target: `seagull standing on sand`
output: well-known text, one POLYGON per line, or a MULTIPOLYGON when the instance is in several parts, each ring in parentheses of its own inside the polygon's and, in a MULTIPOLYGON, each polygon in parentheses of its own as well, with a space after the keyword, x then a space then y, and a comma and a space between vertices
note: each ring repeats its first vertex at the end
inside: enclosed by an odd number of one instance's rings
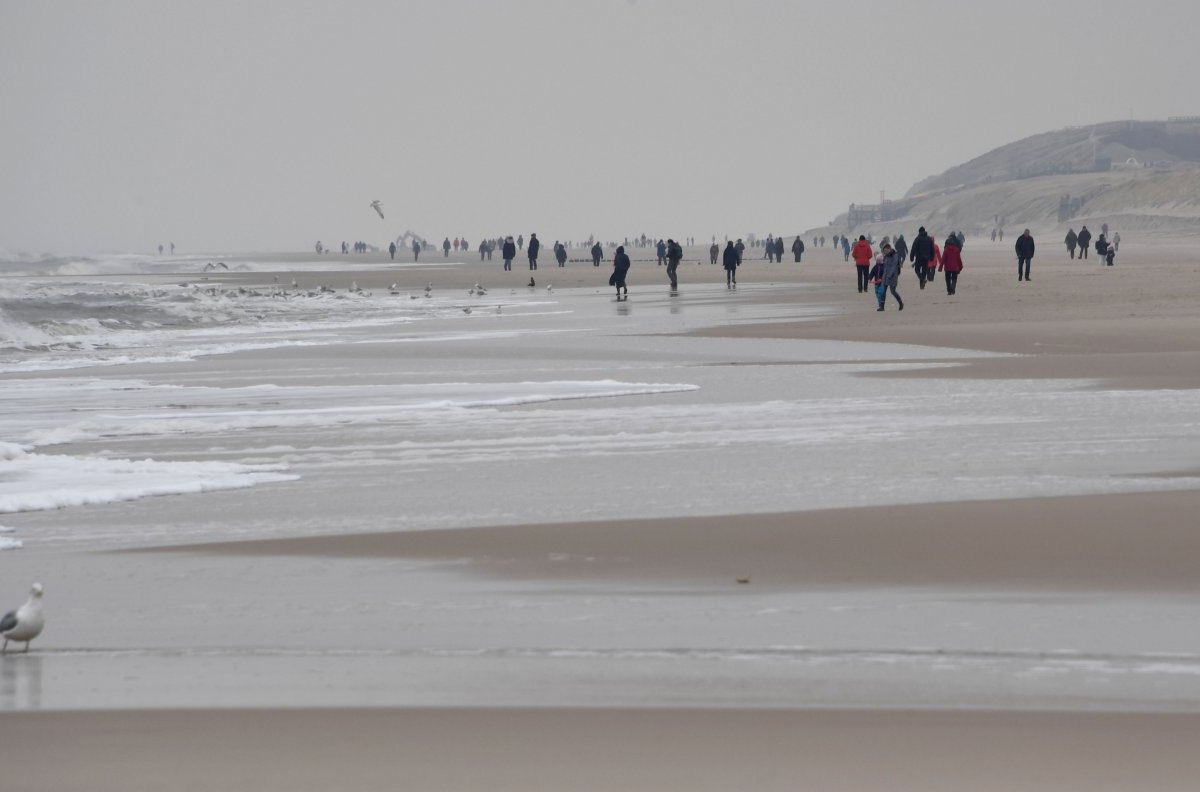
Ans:
POLYGON ((4 639, 3 647, 0 647, 0 652, 6 652, 8 641, 25 641, 25 652, 29 651, 29 643, 41 633, 45 624, 42 607, 43 586, 39 583, 34 583, 31 588, 29 598, 19 609, 6 613, 0 621, 0 634, 4 639))

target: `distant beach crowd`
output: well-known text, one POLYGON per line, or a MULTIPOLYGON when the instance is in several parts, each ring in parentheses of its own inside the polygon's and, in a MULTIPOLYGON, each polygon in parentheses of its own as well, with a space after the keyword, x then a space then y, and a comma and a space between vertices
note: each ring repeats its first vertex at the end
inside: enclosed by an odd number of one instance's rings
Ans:
MULTIPOLYGON (((856 239, 846 234, 834 234, 829 241, 833 250, 841 252, 846 263, 853 260, 858 293, 874 292, 878 311, 885 311, 889 293, 901 311, 905 307, 896 287, 905 262, 911 264, 922 290, 942 273, 947 295, 955 296, 959 276, 964 267, 963 254, 967 235, 960 231, 949 233, 943 246, 922 226, 910 244, 903 234, 882 237, 877 243, 872 234, 862 234, 856 239)), ((614 286, 619 300, 629 295, 625 279, 634 260, 629 257, 629 250, 650 248, 654 253, 653 261, 664 267, 671 290, 678 289, 678 267, 684 257, 684 245, 696 246, 695 237, 656 240, 644 234, 621 243, 607 242, 609 249, 614 248, 609 286, 614 286)), ((799 235, 788 246, 783 237, 769 235, 764 240, 748 234, 747 238, 727 239, 723 250, 714 235, 708 251, 710 265, 721 264, 726 272, 727 289, 736 289, 736 271, 743 264, 747 249, 760 249, 768 262, 782 262, 787 249, 796 263, 801 263, 807 246, 799 235)), ((525 257, 530 271, 537 270, 543 245, 534 232, 526 239, 524 234, 483 239, 473 247, 482 261, 490 261, 499 250, 504 271, 511 271, 518 256, 525 257)), ((1077 233, 1072 226, 1063 241, 1071 258, 1087 259, 1092 249, 1103 264, 1113 267, 1121 240, 1119 232, 1110 236, 1107 222, 1095 238, 1085 224, 1077 233)), ((579 245, 556 240, 550 248, 558 267, 565 267, 569 261, 588 262, 598 268, 605 257, 605 245, 591 237, 579 245), (571 258, 569 250, 577 246, 586 249, 588 258, 571 258)), ((1037 245, 1029 229, 1024 229, 1014 243, 1019 283, 1031 281, 1032 264, 1037 245)), ((415 261, 434 245, 408 231, 387 247, 392 261, 405 245, 415 261)), ((444 257, 473 251, 466 237, 445 238, 440 246, 444 257)), ((363 242, 341 243, 342 254, 378 252, 378 248, 363 242)), ((1004 228, 999 226, 990 231, 991 242, 1004 242, 1004 228)), ((811 238, 813 248, 826 248, 827 238, 822 234, 811 238)), ((318 240, 314 246, 318 255, 331 252, 318 240)))

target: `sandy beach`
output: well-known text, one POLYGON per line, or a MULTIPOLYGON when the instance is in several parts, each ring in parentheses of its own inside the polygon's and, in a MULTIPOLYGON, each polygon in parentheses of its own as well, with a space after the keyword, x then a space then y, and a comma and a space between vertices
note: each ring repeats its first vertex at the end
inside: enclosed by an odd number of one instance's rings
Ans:
POLYGON ((71 745, 69 758, 35 770, 22 765, 6 773, 10 788, 24 791, 166 789, 365 790, 403 788, 430 790, 577 790, 593 792, 639 789, 683 792, 747 788, 766 790, 945 791, 957 790, 1055 792, 1069 788, 1118 792, 1130 789, 1190 790, 1200 766, 1193 747, 1200 736, 1200 722, 1195 715, 1074 715, 1053 713, 681 710, 416 710, 125 712, 25 715, 4 717, 6 754, 29 756, 47 743, 71 745))
MULTIPOLYGON (((27 536, 65 537, 0 556, 5 581, 52 575, 56 622, 30 655, 0 658, 0 765, 13 789, 636 789, 1189 790, 1197 770, 1200 651, 1189 626, 1200 608, 1197 583, 1200 458, 1186 433, 1160 466, 1137 462, 1132 435, 1045 460, 1028 450, 1029 479, 996 498, 940 468, 905 481, 909 499, 822 508, 821 486, 773 495, 766 508, 668 516, 681 486, 689 503, 720 487, 753 488, 751 467, 648 487, 617 490, 606 478, 594 497, 633 492, 621 518, 599 518, 552 500, 558 460, 497 483, 524 499, 546 497, 546 510, 480 511, 472 524, 416 525, 417 496, 404 483, 356 491, 351 471, 385 482, 395 470, 360 452, 362 471, 322 470, 302 452, 329 448, 328 435, 308 437, 284 425, 261 439, 230 433, 213 440, 100 436, 63 446, 67 451, 257 459, 284 452, 300 482, 84 507, 100 547, 81 546, 65 532, 70 510, 7 516, 27 536), (1143 491, 1054 492, 1067 469, 1143 491), (141 526, 142 540, 114 539, 128 525, 141 526), (106 626, 97 614, 131 614, 106 626), (247 530, 221 538, 219 524, 247 530)), ((855 293, 852 266, 828 249, 809 250, 802 264, 745 261, 739 307, 720 323, 654 324, 666 278, 653 262, 636 264, 630 285, 634 337, 627 377, 672 384, 695 372, 761 387, 783 369, 796 373, 780 393, 824 366, 834 367, 844 387, 907 388, 932 407, 928 434, 938 434, 937 405, 996 387, 1006 407, 1048 382, 1056 399, 1093 394, 1119 416, 1154 397, 1184 415, 1200 382, 1200 318, 1193 307, 1200 263, 1189 242, 1131 239, 1113 269, 1070 260, 1048 239, 1035 259, 1032 284, 1016 283, 1010 245, 969 239, 957 296, 901 276, 906 311, 875 313, 872 298, 855 293), (752 361, 679 349, 688 369, 664 370, 653 343, 762 342, 752 361), (859 342, 805 362, 788 343, 859 342)), ((120 376, 152 376, 164 382, 285 382, 329 364, 343 381, 367 369, 384 385, 416 378, 413 362, 462 356, 487 379, 487 354, 384 338, 322 356, 305 348, 236 353, 217 363, 125 367, 120 376)), ((302 288, 350 283, 404 300, 431 282, 439 293, 485 283, 492 297, 527 293, 528 270, 500 273, 500 262, 419 266, 354 258, 296 274, 302 288)), ((723 275, 697 247, 681 267, 679 305, 723 300, 723 275)), ((541 264, 537 287, 601 296, 608 266, 541 264)), ((236 271, 206 275, 205 283, 263 289, 292 275, 236 271)), ((517 366, 573 357, 542 342, 502 352, 517 366)), ((650 392, 628 397, 638 405, 690 404, 701 396, 650 392)), ((503 414, 547 421, 563 410, 514 404, 503 414)), ((470 501, 482 486, 470 467, 450 467, 465 478, 459 496, 470 501)), ((954 452, 955 467, 990 458, 983 444, 954 452)), ((878 464, 870 434, 861 438, 861 466, 878 464)), ((705 379, 699 393, 732 399, 705 379)), ((904 465, 905 439, 885 464, 904 465)), ((413 423, 404 442, 425 442, 413 423)), ((679 454, 705 455, 703 441, 679 454)), ((577 490, 586 477, 564 472, 577 490)), ((481 453, 464 442, 453 453, 481 453)))

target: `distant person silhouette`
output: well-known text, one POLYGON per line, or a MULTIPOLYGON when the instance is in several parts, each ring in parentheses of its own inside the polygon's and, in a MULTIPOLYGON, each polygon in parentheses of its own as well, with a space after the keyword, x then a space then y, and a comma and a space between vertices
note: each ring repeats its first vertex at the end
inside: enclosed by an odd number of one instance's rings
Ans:
POLYGON ((527 256, 530 270, 537 270, 537 260, 540 247, 540 243, 534 232, 530 237, 528 244, 527 256))

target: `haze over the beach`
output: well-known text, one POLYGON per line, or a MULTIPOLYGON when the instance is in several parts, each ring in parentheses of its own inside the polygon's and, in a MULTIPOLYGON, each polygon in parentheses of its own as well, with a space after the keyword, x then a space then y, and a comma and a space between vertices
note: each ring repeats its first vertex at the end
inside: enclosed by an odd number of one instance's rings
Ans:
POLYGON ((996 2, 724 2, 716 0, 537 0, 405 2, 35 2, 0 0, 0 105, 5 111, 0 156, 0 249, 33 253, 145 252, 171 241, 181 250, 290 250, 360 238, 378 245, 409 229, 428 237, 536 232, 547 239, 617 238, 639 232, 693 236, 791 233, 826 222, 850 203, 900 195, 919 179, 1014 139, 1062 126, 1195 113, 1200 53, 1178 37, 1200 27, 1200 6, 1175 0, 996 2), (383 201, 383 221, 368 205, 383 201))

